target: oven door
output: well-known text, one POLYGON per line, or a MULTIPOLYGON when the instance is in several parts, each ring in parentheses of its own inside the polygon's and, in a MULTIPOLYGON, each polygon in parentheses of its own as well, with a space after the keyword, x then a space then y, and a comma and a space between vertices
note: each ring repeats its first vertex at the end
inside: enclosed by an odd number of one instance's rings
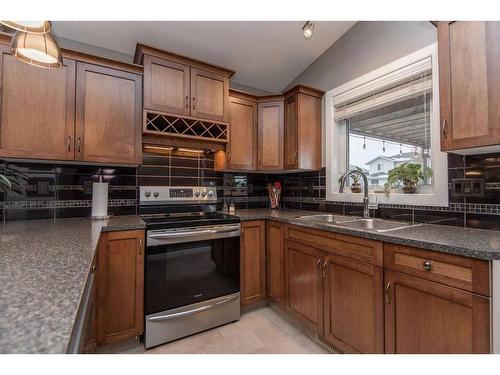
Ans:
POLYGON ((148 231, 146 263, 146 284, 145 313, 148 315, 239 292, 240 234, 239 224, 229 226, 205 227, 157 231, 148 231))

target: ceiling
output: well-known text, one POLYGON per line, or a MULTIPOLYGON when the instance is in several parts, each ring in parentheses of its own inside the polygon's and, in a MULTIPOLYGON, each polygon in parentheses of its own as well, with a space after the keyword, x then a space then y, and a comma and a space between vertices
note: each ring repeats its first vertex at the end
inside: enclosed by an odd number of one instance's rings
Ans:
POLYGON ((351 21, 331 21, 315 22, 314 36, 309 40, 305 39, 301 31, 304 21, 189 21, 53 21, 53 29, 56 36, 70 39, 108 49, 132 56, 137 42, 163 49, 225 67, 236 71, 232 81, 239 84, 275 93, 280 92, 355 23, 351 21))

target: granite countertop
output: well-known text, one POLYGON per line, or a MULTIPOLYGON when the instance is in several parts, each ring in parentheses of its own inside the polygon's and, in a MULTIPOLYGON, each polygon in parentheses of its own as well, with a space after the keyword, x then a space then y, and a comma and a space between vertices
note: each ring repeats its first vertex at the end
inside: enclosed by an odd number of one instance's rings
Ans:
POLYGON ((88 277, 100 233, 106 231, 132 230, 145 228, 145 224, 137 215, 112 217, 105 221, 92 221, 86 218, 21 221, 8 222, 0 225, 0 353, 65 353, 69 342, 84 288, 88 277))
POLYGON ((422 224, 392 231, 381 233, 367 230, 351 229, 345 226, 315 222, 298 218, 301 216, 321 213, 312 211, 293 210, 248 209, 250 210, 236 210, 235 215, 240 217, 242 221, 265 219, 278 221, 318 229, 370 239, 378 240, 396 244, 405 245, 436 251, 486 260, 500 260, 500 231, 476 229, 440 225, 422 224))

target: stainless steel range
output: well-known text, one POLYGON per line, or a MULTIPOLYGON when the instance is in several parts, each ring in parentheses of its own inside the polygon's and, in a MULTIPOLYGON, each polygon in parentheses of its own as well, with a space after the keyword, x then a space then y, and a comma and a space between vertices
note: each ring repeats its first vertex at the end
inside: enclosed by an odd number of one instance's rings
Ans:
POLYGON ((240 222, 238 217, 217 213, 215 205, 217 201, 216 189, 211 187, 157 187, 145 186, 140 188, 140 216, 147 223, 145 281, 145 346, 148 348, 237 320, 240 316, 239 270, 240 222))

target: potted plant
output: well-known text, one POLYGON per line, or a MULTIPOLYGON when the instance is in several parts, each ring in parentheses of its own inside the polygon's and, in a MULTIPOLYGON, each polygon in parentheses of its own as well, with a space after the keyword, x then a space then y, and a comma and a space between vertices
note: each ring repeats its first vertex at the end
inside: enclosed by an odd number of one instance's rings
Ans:
POLYGON ((384 186, 384 190, 387 196, 392 189, 402 186, 403 193, 410 194, 417 192, 417 186, 421 180, 422 182, 427 178, 432 176, 432 169, 428 167, 422 168, 422 165, 414 163, 405 162, 389 171, 387 181, 384 186))
MULTIPOLYGON (((361 178, 361 175, 357 174, 352 174, 350 177, 352 181, 351 188, 350 188, 352 193, 361 193, 362 191, 360 182, 361 178)), ((363 172, 363 170, 359 167, 357 166, 354 168, 358 171, 363 172)))

